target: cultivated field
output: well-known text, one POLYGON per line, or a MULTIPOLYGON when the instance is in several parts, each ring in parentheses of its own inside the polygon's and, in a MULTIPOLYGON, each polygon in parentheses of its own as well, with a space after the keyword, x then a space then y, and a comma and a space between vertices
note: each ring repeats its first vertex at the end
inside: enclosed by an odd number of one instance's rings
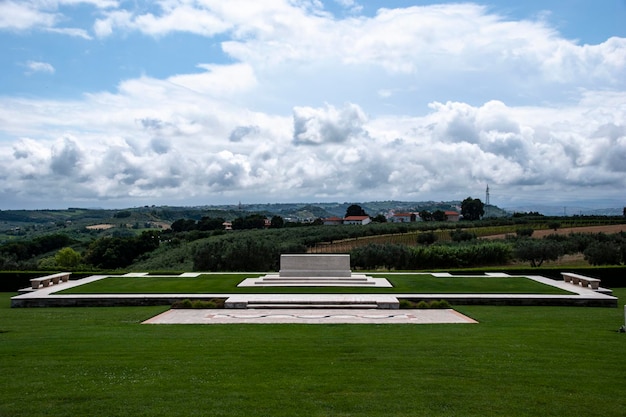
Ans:
MULTIPOLYGON (((532 237, 537 238, 541 238, 552 234, 563 235, 567 235, 571 233, 600 233, 611 234, 623 232, 626 232, 626 225, 623 224, 619 225, 613 225, 591 226, 567 228, 559 228, 556 230, 550 229, 534 230, 532 237)), ((507 234, 495 234, 497 235, 483 236, 483 238, 496 239, 504 239, 507 234)))

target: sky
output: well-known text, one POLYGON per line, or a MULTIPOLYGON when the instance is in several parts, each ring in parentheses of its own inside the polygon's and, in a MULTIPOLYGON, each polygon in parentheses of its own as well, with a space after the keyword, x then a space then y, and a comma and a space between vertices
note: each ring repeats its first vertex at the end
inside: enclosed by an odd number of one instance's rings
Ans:
POLYGON ((486 200, 485 188, 489 185, 490 203, 505 208, 533 205, 600 207, 626 207, 626 0, 526 0, 518 3, 502 0, 467 2, 404 0, 226 0, 0 0, 0 209, 48 209, 74 207, 122 208, 149 205, 200 205, 285 202, 448 201, 470 197, 486 200))

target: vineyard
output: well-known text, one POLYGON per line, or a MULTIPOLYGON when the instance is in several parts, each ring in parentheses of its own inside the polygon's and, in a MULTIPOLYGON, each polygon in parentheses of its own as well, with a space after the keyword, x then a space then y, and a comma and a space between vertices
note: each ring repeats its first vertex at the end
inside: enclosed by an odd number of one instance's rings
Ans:
MULTIPOLYGON (((324 242, 318 243, 308 249, 306 253, 349 253, 352 249, 370 244, 401 244, 411 246, 416 246, 419 240, 419 236, 425 234, 434 234, 436 242, 447 242, 452 240, 451 236, 451 232, 455 230, 461 230, 473 234, 477 237, 481 237, 497 235, 515 234, 519 226, 513 225, 507 225, 505 226, 492 226, 467 228, 441 229, 425 231, 413 231, 405 233, 399 233, 370 236, 358 237, 329 242, 324 242)), ((547 228, 547 225, 537 225, 537 228, 547 228)))
MULTIPOLYGON (((306 253, 349 253, 352 249, 372 244, 401 244, 411 246, 418 246, 419 236, 428 233, 434 234, 436 242, 448 242, 452 240, 451 231, 460 230, 474 235, 478 238, 499 239, 504 238, 508 235, 515 235, 520 228, 520 225, 503 225, 501 226, 494 226, 448 229, 426 230, 411 231, 411 232, 358 237, 339 240, 331 242, 320 242, 308 248, 306 253)), ((533 228, 533 237, 542 237, 552 233, 561 235, 578 232, 583 233, 618 233, 626 230, 626 225, 621 224, 609 225, 590 225, 575 227, 562 227, 555 230, 545 223, 538 223, 524 226, 526 228, 533 228)), ((564 222, 563 226, 571 226, 564 222)))

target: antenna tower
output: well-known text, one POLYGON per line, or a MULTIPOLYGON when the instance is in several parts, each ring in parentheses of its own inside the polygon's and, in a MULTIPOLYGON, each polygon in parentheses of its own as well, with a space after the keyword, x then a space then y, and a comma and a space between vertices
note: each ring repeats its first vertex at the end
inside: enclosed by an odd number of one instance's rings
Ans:
POLYGON ((489 187, 487 184, 486 191, 486 196, 485 203, 486 205, 490 205, 490 194, 489 187))

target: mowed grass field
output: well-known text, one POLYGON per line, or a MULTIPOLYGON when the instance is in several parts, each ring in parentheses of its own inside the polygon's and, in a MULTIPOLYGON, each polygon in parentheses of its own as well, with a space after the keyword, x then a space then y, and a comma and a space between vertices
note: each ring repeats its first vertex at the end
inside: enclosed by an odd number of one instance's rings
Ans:
POLYGON ((170 294, 174 293, 191 294, 268 293, 392 293, 403 294, 452 293, 473 294, 477 293, 506 294, 570 294, 569 292, 522 277, 438 277, 428 274, 370 274, 374 277, 387 278, 394 287, 387 288, 343 287, 236 287, 244 278, 261 276, 260 275, 240 274, 207 274, 192 278, 184 277, 111 277, 58 292, 58 294, 170 294))
POLYGON ((163 311, 166 307, 10 309, 9 297, 15 294, 0 294, 0 416, 291 416, 623 416, 626 409, 626 335, 616 331, 624 322, 625 288, 614 291, 620 299, 620 308, 460 306, 456 309, 477 320, 479 324, 427 325, 141 325, 143 321, 163 311))

